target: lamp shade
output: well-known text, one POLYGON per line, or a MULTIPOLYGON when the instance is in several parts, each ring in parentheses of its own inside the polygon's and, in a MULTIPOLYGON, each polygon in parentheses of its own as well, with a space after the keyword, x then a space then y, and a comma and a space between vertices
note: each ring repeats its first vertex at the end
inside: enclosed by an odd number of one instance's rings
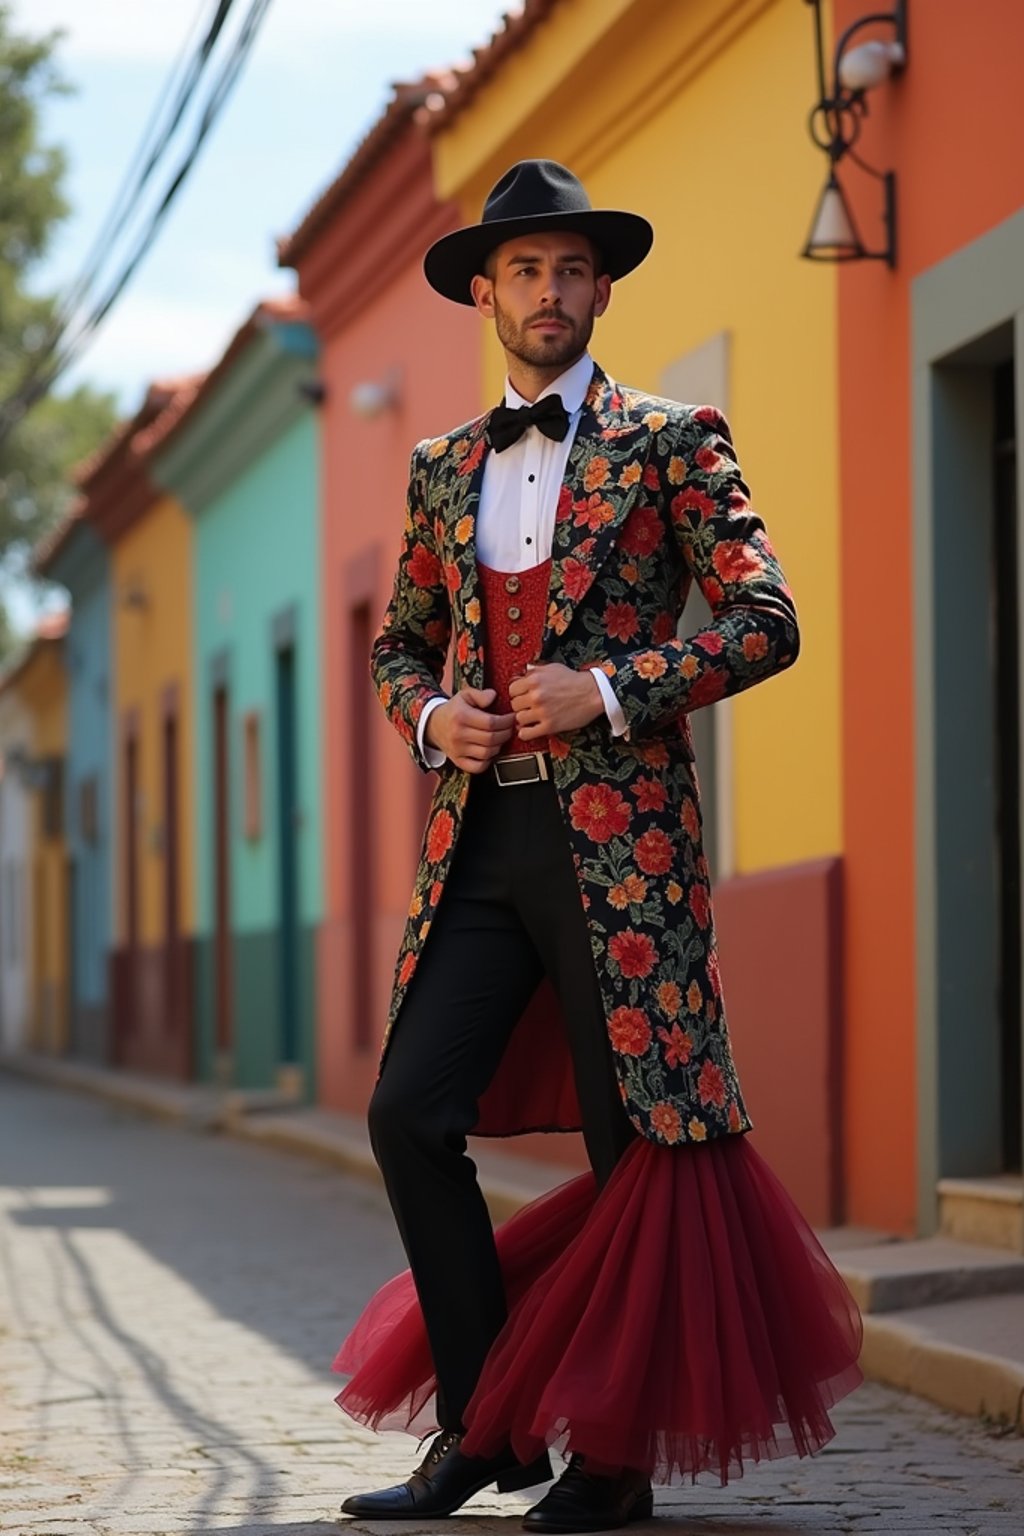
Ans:
POLYGON ((833 169, 819 199, 808 240, 802 253, 806 258, 832 261, 860 259, 866 254, 841 187, 833 169))

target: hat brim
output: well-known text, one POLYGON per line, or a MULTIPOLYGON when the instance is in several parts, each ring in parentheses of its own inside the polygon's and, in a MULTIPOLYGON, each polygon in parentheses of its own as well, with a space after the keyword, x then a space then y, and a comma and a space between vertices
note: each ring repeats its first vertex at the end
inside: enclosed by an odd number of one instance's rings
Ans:
POLYGON ((592 210, 574 213, 558 212, 504 220, 494 220, 461 229, 442 237, 429 248, 424 258, 424 273, 431 286, 445 298, 466 305, 474 304, 470 288, 472 277, 480 274, 490 253, 508 240, 533 233, 565 230, 588 236, 601 250, 604 271, 614 281, 634 270, 647 256, 653 243, 654 231, 649 222, 640 215, 624 211, 592 210))

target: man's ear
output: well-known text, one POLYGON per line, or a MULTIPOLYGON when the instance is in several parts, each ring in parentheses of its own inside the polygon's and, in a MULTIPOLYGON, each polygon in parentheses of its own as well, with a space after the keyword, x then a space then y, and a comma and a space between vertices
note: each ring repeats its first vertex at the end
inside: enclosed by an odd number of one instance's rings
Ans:
POLYGON ((607 274, 603 274, 595 280, 595 294, 594 313, 595 317, 599 317, 605 313, 611 301, 611 279, 607 274))
POLYGON ((482 274, 476 274, 471 280, 470 290, 476 309, 486 318, 494 318, 494 286, 493 281, 482 274))

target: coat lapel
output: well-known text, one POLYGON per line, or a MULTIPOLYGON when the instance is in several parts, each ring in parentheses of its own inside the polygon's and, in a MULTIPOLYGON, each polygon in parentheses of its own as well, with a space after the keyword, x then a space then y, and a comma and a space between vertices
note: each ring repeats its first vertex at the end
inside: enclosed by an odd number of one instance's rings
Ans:
POLYGON ((549 656, 571 624, 575 609, 584 600, 623 526, 639 490, 649 435, 642 421, 629 419, 619 387, 596 366, 563 479, 554 531, 548 608, 540 658, 549 656), (603 449, 613 442, 617 444, 613 466, 603 449))
POLYGON ((449 444, 439 478, 444 531, 443 543, 446 580, 449 588, 457 655, 463 681, 470 687, 484 687, 484 634, 476 549, 476 524, 486 456, 490 449, 485 435, 489 412, 474 422, 462 437, 449 444))

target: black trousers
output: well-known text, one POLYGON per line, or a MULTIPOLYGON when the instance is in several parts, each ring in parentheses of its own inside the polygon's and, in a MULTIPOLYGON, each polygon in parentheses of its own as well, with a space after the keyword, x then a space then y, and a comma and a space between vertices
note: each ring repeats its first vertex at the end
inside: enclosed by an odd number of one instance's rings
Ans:
POLYGON ((438 1403, 441 1427, 458 1430, 486 1355, 506 1317, 506 1304, 489 1215, 466 1149, 466 1136, 476 1122, 478 1099, 492 1079, 511 1031, 545 971, 551 977, 566 1019, 588 1155, 599 1184, 605 1181, 635 1134, 619 1097, 585 919, 561 813, 551 781, 503 787, 487 772, 473 777, 462 829, 443 896, 388 1047, 384 1067, 369 1107, 370 1136, 418 1292, 438 1379, 438 1403))

